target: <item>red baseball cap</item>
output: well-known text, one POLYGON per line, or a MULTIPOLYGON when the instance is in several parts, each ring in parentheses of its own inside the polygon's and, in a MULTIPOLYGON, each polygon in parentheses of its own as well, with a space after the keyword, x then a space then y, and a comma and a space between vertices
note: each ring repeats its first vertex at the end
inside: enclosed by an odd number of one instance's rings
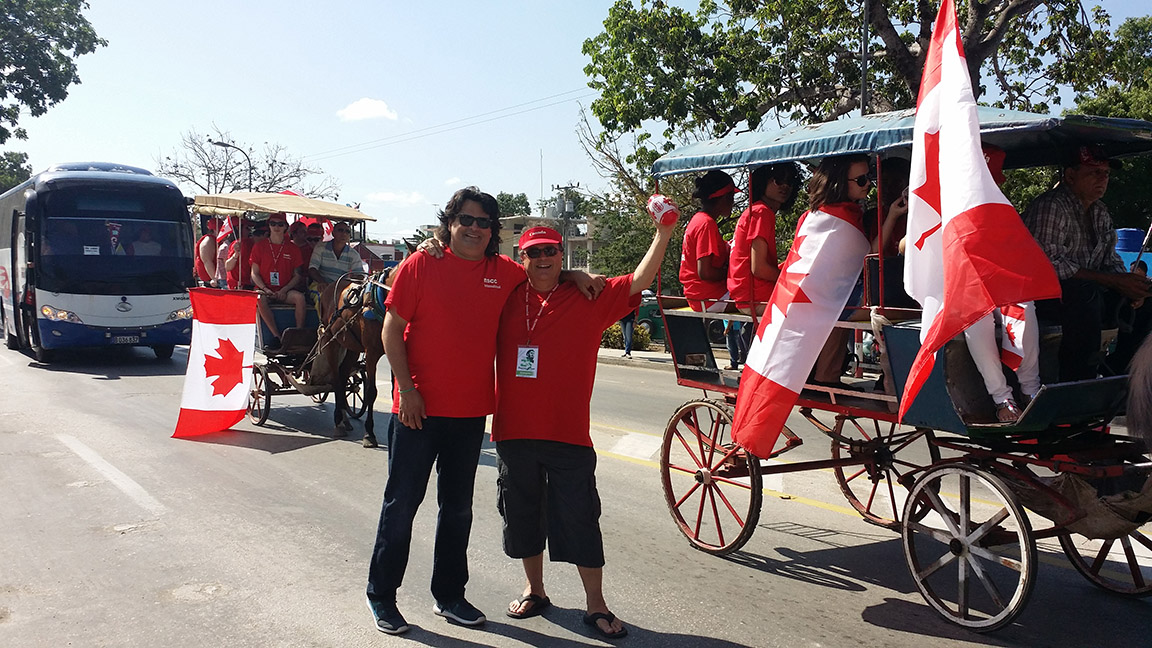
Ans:
POLYGON ((1090 145, 1079 146, 1065 161, 1065 167, 1069 168, 1080 165, 1091 166, 1107 166, 1114 170, 1121 168, 1122 164, 1117 160, 1110 159, 1102 146, 1094 144, 1090 145))
POLYGON ((273 213, 269 215, 266 222, 268 223, 277 222, 287 223, 287 219, 285 214, 281 212, 282 213, 273 213))
POLYGON ((519 240, 518 245, 519 249, 523 250, 538 245, 549 244, 562 246, 562 238, 558 231, 551 228, 543 226, 535 226, 523 232, 519 240))
POLYGON ((997 185, 1002 185, 1006 180, 1003 170, 1004 161, 1007 153, 1002 149, 996 146, 988 144, 983 144, 982 149, 986 163, 993 179, 997 185))

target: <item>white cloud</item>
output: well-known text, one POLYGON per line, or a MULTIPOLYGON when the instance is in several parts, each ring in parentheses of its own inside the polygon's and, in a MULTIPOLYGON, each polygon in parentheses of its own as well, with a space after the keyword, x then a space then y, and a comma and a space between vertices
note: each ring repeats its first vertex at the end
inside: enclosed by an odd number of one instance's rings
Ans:
POLYGON ((398 120, 398 114, 387 105, 384 101, 365 97, 353 102, 336 113, 339 118, 344 121, 353 121, 369 119, 384 118, 391 120, 398 120))
POLYGON ((460 177, 453 177, 444 181, 444 186, 454 186, 460 183, 460 177))
POLYGON ((419 192, 375 192, 367 194, 364 198, 364 202, 379 203, 383 203, 407 205, 419 205, 427 202, 426 198, 419 192))

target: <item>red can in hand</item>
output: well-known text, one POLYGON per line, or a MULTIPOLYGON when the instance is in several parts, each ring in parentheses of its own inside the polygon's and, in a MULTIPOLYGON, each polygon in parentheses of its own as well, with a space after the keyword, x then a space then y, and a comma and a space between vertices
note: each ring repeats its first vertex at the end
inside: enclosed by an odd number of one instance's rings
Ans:
POLYGON ((680 216, 680 211, 676 204, 669 198, 660 194, 654 194, 649 199, 647 203, 647 210, 656 222, 666 226, 676 222, 680 216))

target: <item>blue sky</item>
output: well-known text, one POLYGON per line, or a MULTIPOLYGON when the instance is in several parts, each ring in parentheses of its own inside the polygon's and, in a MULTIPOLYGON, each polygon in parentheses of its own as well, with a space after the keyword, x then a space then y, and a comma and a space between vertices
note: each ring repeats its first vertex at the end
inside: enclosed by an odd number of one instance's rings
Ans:
MULTIPOLYGON (((27 151, 34 171, 64 161, 112 161, 155 169, 157 159, 173 151, 189 128, 207 135, 215 125, 243 144, 277 143, 338 179, 342 202, 360 202, 363 211, 379 220, 368 228, 376 236, 399 235, 431 221, 455 189, 472 183, 489 192, 526 193, 533 202, 554 185, 576 181, 598 189, 604 185, 585 157, 575 134, 580 105, 588 106, 594 95, 586 85, 582 42, 600 32, 612 0, 463 2, 455 0, 424 2, 337 0, 322 3, 291 0, 150 0, 92 0, 86 15, 109 45, 77 60, 82 83, 70 89, 69 97, 40 118, 22 118, 29 140, 10 140, 0 150, 27 151)), ((1101 3, 1112 12, 1114 27, 1126 16, 1149 13, 1139 2, 1128 0, 1101 3)))

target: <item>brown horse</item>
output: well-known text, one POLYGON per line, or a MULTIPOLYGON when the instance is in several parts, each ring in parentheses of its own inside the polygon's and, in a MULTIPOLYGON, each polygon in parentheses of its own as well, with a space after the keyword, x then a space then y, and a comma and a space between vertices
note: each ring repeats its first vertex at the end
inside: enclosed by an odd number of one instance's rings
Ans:
POLYGON ((366 409, 365 432, 362 443, 365 448, 377 448, 378 442, 374 432, 373 406, 377 395, 376 379, 378 362, 384 354, 382 338, 383 310, 383 298, 378 275, 370 276, 359 273, 348 273, 332 286, 335 315, 322 312, 322 322, 326 323, 321 334, 321 345, 331 364, 338 364, 338 371, 333 381, 335 397, 334 423, 336 436, 345 436, 352 428, 348 410, 346 387, 358 364, 359 354, 364 352, 366 377, 364 385, 364 404, 366 409))

